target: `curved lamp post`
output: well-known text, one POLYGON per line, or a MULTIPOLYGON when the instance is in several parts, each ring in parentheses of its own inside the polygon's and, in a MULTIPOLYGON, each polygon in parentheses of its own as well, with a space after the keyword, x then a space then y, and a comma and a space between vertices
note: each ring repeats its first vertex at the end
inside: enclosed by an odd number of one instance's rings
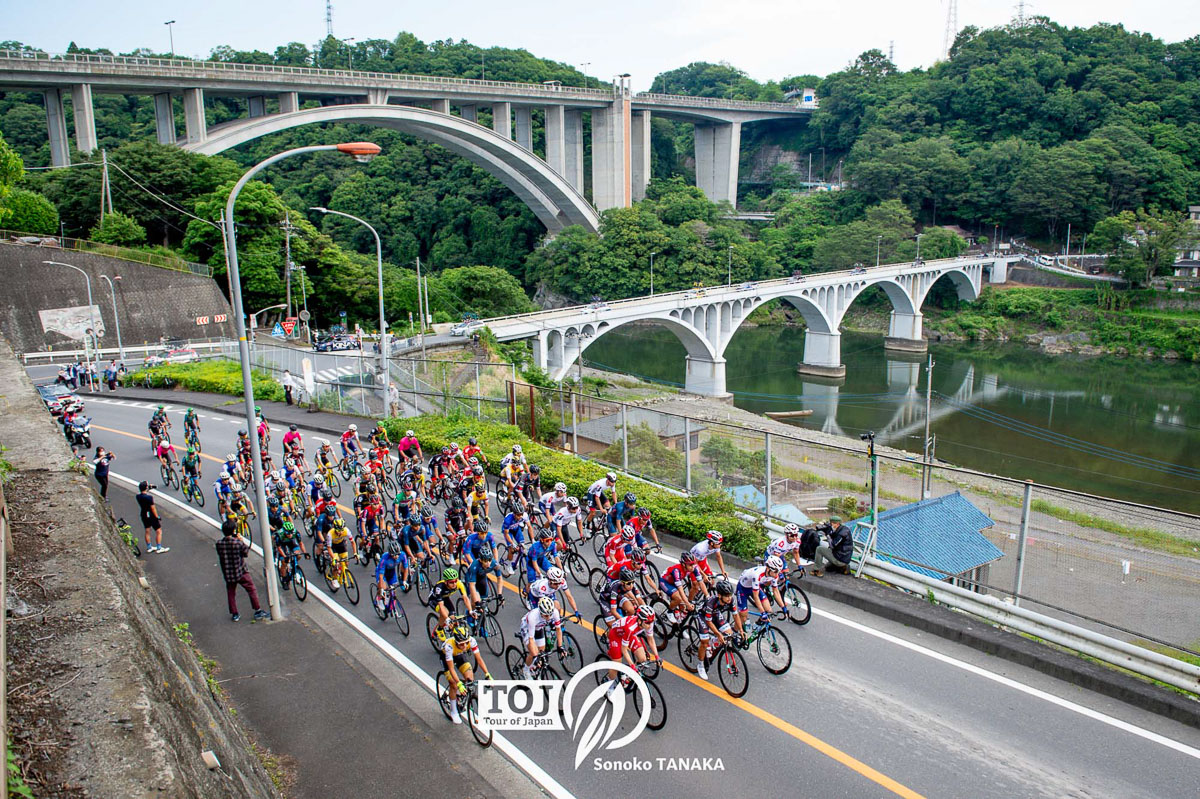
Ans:
MULTIPOLYGON (((341 144, 309 146, 291 149, 267 158, 247 171, 235 185, 229 196, 222 220, 224 229, 234 320, 237 337, 244 392, 244 408, 249 431, 255 430, 254 400, 238 263, 234 210, 238 195, 252 177, 270 165, 291 156, 327 150, 334 150, 350 155, 360 162, 367 162, 382 150, 377 144, 366 142, 353 142, 341 144)), ((256 482, 256 496, 259 515, 260 539, 263 545, 268 596, 272 620, 280 620, 282 616, 271 535, 267 518, 265 488, 258 436, 252 432, 250 436, 253 474, 256 482)))
MULTIPOLYGON (((95 344, 97 336, 95 314, 93 310, 93 303, 90 278, 86 271, 76 266, 60 262, 45 259, 44 264, 63 266, 75 270, 84 276, 87 288, 87 297, 90 321, 91 323, 91 334, 95 344)), ((85 336, 85 355, 87 350, 86 335, 85 336)), ((94 351, 99 347, 93 347, 93 358, 96 354, 94 351)))
POLYGON ((118 281, 122 279, 119 275, 112 279, 104 273, 99 276, 106 281, 110 288, 117 339, 119 357, 123 363, 125 355, 122 342, 119 319, 116 300, 114 280, 118 281))
POLYGON ((359 223, 371 231, 375 239, 377 254, 378 295, 379 309, 380 345, 381 369, 383 376, 383 381, 381 386, 384 417, 391 417, 389 394, 390 374, 388 333, 384 306, 381 240, 375 228, 364 220, 351 214, 322 207, 312 207, 309 209, 325 215, 330 214, 347 218, 359 223))

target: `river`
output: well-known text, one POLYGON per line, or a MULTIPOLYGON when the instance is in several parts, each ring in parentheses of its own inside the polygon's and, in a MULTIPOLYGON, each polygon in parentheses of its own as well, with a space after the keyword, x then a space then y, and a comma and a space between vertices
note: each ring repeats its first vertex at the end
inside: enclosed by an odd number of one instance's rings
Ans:
MULTIPOLYGON (((1192 512, 1200 512, 1200 364, 1108 357, 1051 356, 1020 344, 976 343, 934 343, 929 348, 934 361, 932 429, 938 459, 986 472, 1192 512)), ((738 407, 755 412, 812 409, 813 415, 793 421, 797 425, 855 437, 868 430, 877 431, 880 442, 919 453, 924 431, 925 357, 886 353, 880 334, 842 334, 842 359, 848 374, 842 382, 798 376, 794 368, 803 357, 804 331, 801 327, 743 327, 727 346, 727 387, 738 407)), ((587 365, 678 384, 683 382, 685 350, 671 332, 653 326, 631 326, 602 336, 584 354, 587 365)))

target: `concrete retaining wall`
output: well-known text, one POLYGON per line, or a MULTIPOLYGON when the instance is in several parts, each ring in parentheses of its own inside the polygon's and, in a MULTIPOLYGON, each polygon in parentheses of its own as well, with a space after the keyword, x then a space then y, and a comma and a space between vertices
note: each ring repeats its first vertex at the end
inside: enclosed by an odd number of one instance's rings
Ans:
MULTIPOLYGON (((90 275, 93 305, 98 307, 99 325, 105 331, 100 341, 101 347, 117 347, 111 291, 100 275, 123 278, 115 283, 122 342, 127 346, 157 342, 162 336, 185 338, 233 337, 231 307, 214 279, 92 254, 61 250, 53 247, 0 244, 0 331, 18 352, 81 348, 82 330, 75 339, 65 333, 44 330, 42 311, 65 308, 87 308, 87 289, 82 275, 72 269, 42 263, 48 259, 78 266, 90 275), (220 314, 227 316, 224 324, 214 321, 220 314), (207 317, 207 324, 197 324, 197 317, 207 317)), ((64 326, 70 327, 70 319, 63 319, 64 326)))

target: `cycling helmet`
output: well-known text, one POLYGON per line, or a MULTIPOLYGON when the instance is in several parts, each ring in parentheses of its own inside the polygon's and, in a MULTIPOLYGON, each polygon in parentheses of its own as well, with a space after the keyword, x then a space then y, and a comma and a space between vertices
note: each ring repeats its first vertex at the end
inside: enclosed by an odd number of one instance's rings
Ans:
POLYGON ((546 576, 551 585, 558 587, 565 584, 565 575, 562 569, 556 566, 554 566, 546 571, 546 576))
POLYGON ((451 451, 449 447, 445 446, 444 445, 441 449, 441 453, 444 455, 450 455, 451 451))
POLYGON ((765 560, 765 564, 768 569, 778 572, 783 570, 785 567, 784 561, 778 556, 772 555, 765 560))
POLYGON ((617 479, 616 475, 612 472, 607 472, 605 476, 606 480, 611 483, 615 483, 616 479, 617 479))
POLYGON ((163 405, 158 405, 157 408, 157 410, 161 411, 165 410, 165 406, 163 405))
POLYGON ((539 531, 539 538, 543 540, 550 540, 556 538, 556 533, 551 529, 547 528, 539 531))
POLYGON ((643 519, 650 520, 651 514, 649 508, 644 507, 644 506, 638 509, 638 516, 643 519))
POLYGON ((240 429, 238 432, 238 436, 242 438, 244 438, 248 437, 248 432, 244 429, 240 429))
POLYGON ((232 461, 236 460, 236 455, 233 453, 229 453, 226 457, 226 461, 232 461))
POLYGON ((579 501, 574 497, 568 497, 566 501, 566 507, 573 511, 578 509, 579 505, 579 501))
POLYGON ((278 497, 271 495, 267 500, 268 505, 273 508, 277 508, 279 506, 280 502, 278 497))
POLYGON ((460 644, 466 643, 470 638, 470 634, 469 630, 465 625, 459 624, 454 627, 452 634, 455 641, 460 644))
POLYGON ((621 582, 630 584, 634 582, 636 578, 636 574, 629 567, 622 567, 618 574, 618 578, 621 582))
POLYGON ((469 437, 468 442, 470 446, 477 446, 477 441, 476 437, 471 436, 473 437, 469 437))
POLYGON ((474 524, 474 528, 476 532, 482 534, 486 534, 488 530, 488 526, 486 521, 482 519, 477 519, 474 524))
POLYGON ((298 426, 294 424, 293 424, 289 426, 289 430, 292 432, 298 432, 298 426))
POLYGON ((650 606, 643 605, 638 608, 637 613, 638 620, 643 623, 652 623, 656 620, 656 615, 654 611, 650 606))
POLYGON ((684 566, 688 566, 694 564, 696 559, 694 555, 689 551, 684 551, 680 556, 679 563, 684 566))
POLYGON ((622 535, 625 540, 630 541, 634 540, 636 537, 636 529, 631 525, 625 525, 622 529, 622 535))
POLYGON ((420 515, 423 520, 428 520, 433 519, 434 515, 433 511, 429 508, 421 508, 420 515))
POLYGON ((254 413, 257 414, 261 414, 261 407, 255 404, 254 409, 254 413))
POLYGON ((195 453, 195 449, 192 445, 187 448, 187 454, 191 455, 195 453))
POLYGON ((461 497, 454 497, 452 501, 452 507, 455 509, 460 509, 464 508, 464 503, 461 497))
POLYGON ((457 580, 459 575, 458 570, 452 567, 446 567, 442 573, 442 581, 448 582, 457 580))
POLYGON ((646 553, 644 549, 640 547, 632 547, 630 553, 631 560, 635 563, 644 563, 646 559, 646 553))
POLYGON ((194 414, 196 410, 192 407, 188 407, 187 409, 187 413, 190 414, 194 414))
POLYGON ((533 464, 529 466, 529 473, 532 475, 540 475, 540 468, 537 464, 533 464))
POLYGON ((295 533, 295 528, 293 522, 290 520, 285 520, 282 525, 282 531, 289 533, 295 533))
POLYGON ((227 471, 222 471, 219 475, 219 479, 223 480, 227 480, 231 479, 231 474, 227 471))
POLYGON ((320 494, 321 498, 328 501, 333 499, 333 494, 332 490, 327 487, 323 488, 320 494))
POLYGON ((296 464, 294 459, 290 457, 286 457, 284 460, 284 464, 287 469, 291 469, 295 467, 296 464))
POLYGON ((543 618, 552 616, 555 610, 555 605, 553 600, 549 597, 541 597, 538 602, 537 609, 543 618))
POLYGON ((389 538, 387 544, 387 550, 388 554, 394 557, 398 556, 401 552, 401 547, 398 541, 393 538, 389 538))
POLYGON ((522 453, 522 448, 520 444, 515 444, 512 448, 512 452, 514 455, 518 455, 522 453))
POLYGON ((479 560, 485 563, 493 561, 494 555, 492 548, 487 545, 485 545, 480 548, 478 555, 479 560))
POLYGON ((480 462, 478 458, 473 456, 468 459, 468 465, 473 467, 478 466, 480 462))
POLYGON ((334 520, 332 524, 334 528, 341 529, 345 528, 345 521, 339 517, 334 520))
POLYGON ((458 442, 451 442, 450 447, 450 452, 458 452, 460 448, 458 442))
POLYGON ((405 433, 406 438, 407 437, 414 437, 415 435, 414 431, 410 429, 407 429, 405 433))
POLYGON ((627 492, 624 496, 624 502, 627 504, 637 504, 637 498, 635 494, 631 492, 627 492))
POLYGON ((716 592, 721 596, 726 597, 732 596, 734 592, 734 587, 731 581, 723 578, 718 580, 715 585, 716 592))
POLYGON ((411 524, 420 524, 420 517, 417 513, 413 512, 407 516, 407 521, 411 524))
POLYGON ((472 473, 477 476, 482 476, 484 473, 482 466, 477 465, 472 468, 472 473))
POLYGON ((357 432, 357 425, 353 423, 352 423, 348 425, 348 430, 352 432, 357 432))
POLYGON ((559 493, 566 492, 567 488, 566 484, 562 482, 557 482, 554 486, 554 491, 559 493))
POLYGON ((324 479, 322 475, 318 474, 314 476, 313 482, 318 486, 324 486, 324 479))
POLYGON ((714 530, 709 530, 706 537, 711 544, 720 545, 723 541, 723 535, 720 531, 714 530))
POLYGON ((791 539, 800 534, 800 527, 793 523, 787 525, 784 529, 784 533, 787 538, 791 539))

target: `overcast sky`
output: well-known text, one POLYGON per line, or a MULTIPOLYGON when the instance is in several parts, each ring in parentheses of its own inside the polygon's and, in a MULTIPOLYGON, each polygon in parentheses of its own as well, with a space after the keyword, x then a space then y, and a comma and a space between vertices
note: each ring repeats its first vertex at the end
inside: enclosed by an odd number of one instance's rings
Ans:
MULTIPOLYGON (((536 55, 586 67, 588 74, 607 80, 614 74, 630 72, 635 90, 646 90, 656 74, 695 61, 729 62, 760 80, 810 73, 821 75, 840 69, 862 51, 876 47, 885 52, 894 40, 896 64, 902 69, 929 65, 940 56, 949 0, 868 0, 810 3, 781 0, 627 0, 546 2, 537 0, 429 2, 390 0, 335 0, 333 33, 340 38, 393 38, 399 31, 411 31, 422 40, 465 39, 480 45, 525 48, 536 55)), ((174 19, 175 52, 201 58, 218 45, 269 51, 291 40, 313 44, 325 35, 325 0, 123 0, 114 3, 103 0, 0 0, 0 39, 12 39, 59 53, 73 40, 81 47, 107 47, 122 53, 141 46, 168 52, 166 20, 174 19)), ((1172 42, 1200 34, 1200 4, 1193 0, 1038 0, 1027 5, 1027 13, 1044 15, 1064 25, 1088 26, 1098 22, 1118 23, 1172 42)), ((959 0, 958 25, 999 26, 1015 16, 1015 3, 959 0)))

